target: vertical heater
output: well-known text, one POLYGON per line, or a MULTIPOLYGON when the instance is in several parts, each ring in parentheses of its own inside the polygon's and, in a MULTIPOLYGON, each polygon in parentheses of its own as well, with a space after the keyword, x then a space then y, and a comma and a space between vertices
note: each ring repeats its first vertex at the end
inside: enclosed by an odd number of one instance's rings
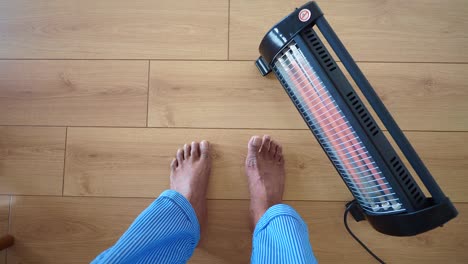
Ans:
POLYGON ((369 83, 326 20, 317 4, 313 2, 309 2, 296 10, 273 27, 262 40, 259 48, 261 56, 255 63, 263 76, 273 71, 279 81, 351 192, 358 204, 358 210, 354 210, 353 215, 357 220, 367 219, 376 230, 389 235, 402 236, 416 235, 442 225, 457 216, 457 211, 438 185, 369 83), (426 197, 355 91, 314 30, 315 27, 319 29, 360 89, 431 195, 426 197))

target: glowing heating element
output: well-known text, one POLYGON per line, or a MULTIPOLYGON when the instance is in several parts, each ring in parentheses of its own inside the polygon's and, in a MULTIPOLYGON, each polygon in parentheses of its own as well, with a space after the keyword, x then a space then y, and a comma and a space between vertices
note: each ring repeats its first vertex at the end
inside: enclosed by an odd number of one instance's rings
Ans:
POLYGON ((356 132, 351 125, 321 79, 296 44, 292 43, 287 46, 274 62, 274 68, 278 76, 284 80, 288 87, 288 93, 296 98, 295 103, 297 107, 340 174, 364 210, 372 214, 384 214, 405 211, 404 207, 385 178, 381 171, 356 132))

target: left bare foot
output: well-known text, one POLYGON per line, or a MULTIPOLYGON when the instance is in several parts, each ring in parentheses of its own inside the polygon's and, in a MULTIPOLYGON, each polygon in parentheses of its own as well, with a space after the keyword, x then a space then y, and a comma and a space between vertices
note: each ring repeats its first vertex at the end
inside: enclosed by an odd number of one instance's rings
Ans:
POLYGON ((188 144, 184 145, 183 149, 178 149, 176 157, 171 164, 170 188, 182 194, 191 204, 195 211, 200 224, 203 225, 206 218, 206 197, 208 182, 211 170, 211 159, 209 153, 209 144, 206 140, 199 142, 192 142, 189 146, 188 144))

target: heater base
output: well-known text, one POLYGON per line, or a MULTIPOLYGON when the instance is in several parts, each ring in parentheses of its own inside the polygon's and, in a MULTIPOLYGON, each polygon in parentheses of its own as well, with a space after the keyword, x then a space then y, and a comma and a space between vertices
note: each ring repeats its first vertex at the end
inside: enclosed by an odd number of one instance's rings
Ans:
POLYGON ((419 211, 408 213, 389 215, 366 215, 366 218, 373 227, 378 231, 385 234, 395 236, 413 236, 433 229, 441 226, 458 215, 458 212, 451 202, 448 197, 443 202, 435 204, 430 197, 427 202, 434 204, 433 205, 419 211))

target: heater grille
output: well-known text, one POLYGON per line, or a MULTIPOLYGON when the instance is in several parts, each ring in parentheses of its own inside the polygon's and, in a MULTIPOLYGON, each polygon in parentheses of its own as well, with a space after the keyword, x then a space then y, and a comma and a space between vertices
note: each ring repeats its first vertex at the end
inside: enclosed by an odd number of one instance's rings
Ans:
MULTIPOLYGON (((383 214, 399 212, 406 210, 388 182, 382 174, 382 172, 353 128, 337 103, 315 70, 308 61, 299 47, 292 41, 276 58, 273 64, 273 69, 289 95, 327 154, 363 209, 372 214, 383 214)), ((378 133, 378 129, 372 121, 367 128, 372 133, 378 133)), ((330 59, 328 70, 333 71, 336 66, 330 59)), ((326 60, 328 55, 325 51, 322 59, 326 60)), ((316 48, 322 47, 321 43, 317 42, 316 48)))

